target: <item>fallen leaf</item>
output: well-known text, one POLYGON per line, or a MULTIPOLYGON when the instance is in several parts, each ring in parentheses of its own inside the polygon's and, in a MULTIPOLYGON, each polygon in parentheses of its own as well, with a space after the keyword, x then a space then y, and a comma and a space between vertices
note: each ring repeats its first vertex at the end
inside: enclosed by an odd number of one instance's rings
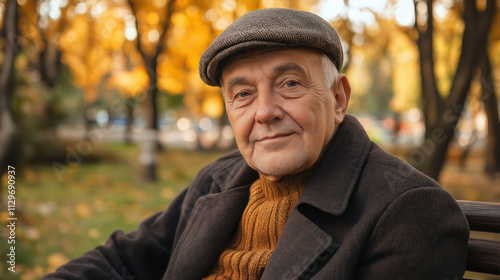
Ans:
POLYGON ((86 203, 78 203, 75 210, 78 217, 83 218, 88 218, 90 215, 92 210, 91 210, 90 206, 86 203))
POLYGON ((69 260, 64 254, 60 253, 54 253, 50 255, 49 255, 46 260, 49 267, 47 272, 49 273, 53 272, 59 267, 63 265, 69 261, 69 260))
POLYGON ((98 229, 94 228, 90 228, 88 231, 88 235, 90 238, 94 238, 94 239, 99 237, 100 235, 100 231, 98 229))
POLYGON ((28 228, 25 233, 25 237, 30 240, 39 240, 40 236, 40 231, 35 228, 28 228))

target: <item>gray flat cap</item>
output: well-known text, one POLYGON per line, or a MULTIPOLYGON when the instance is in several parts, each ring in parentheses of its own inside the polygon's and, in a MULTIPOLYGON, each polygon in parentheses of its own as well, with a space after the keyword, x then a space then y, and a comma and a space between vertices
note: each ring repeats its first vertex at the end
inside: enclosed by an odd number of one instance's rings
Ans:
POLYGON ((319 49, 325 53, 334 63, 336 67, 340 70, 343 62, 343 53, 340 39, 334 28, 325 20, 319 16, 309 12, 280 8, 269 8, 252 11, 242 16, 234 22, 216 38, 204 53, 200 59, 199 69, 201 78, 206 84, 213 86, 219 86, 219 78, 220 72, 219 65, 225 58, 242 51, 258 47, 307 47, 319 49))

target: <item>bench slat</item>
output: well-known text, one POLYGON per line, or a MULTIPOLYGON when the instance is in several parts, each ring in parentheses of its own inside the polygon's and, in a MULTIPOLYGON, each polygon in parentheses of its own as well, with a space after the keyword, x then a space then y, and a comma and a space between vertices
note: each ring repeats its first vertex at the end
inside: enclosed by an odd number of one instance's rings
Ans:
POLYGON ((467 259, 467 271, 472 271, 500 275, 500 241, 485 240, 479 239, 472 239, 472 237, 469 241, 467 259))
POLYGON ((469 223, 470 229, 476 231, 480 231, 500 233, 500 203, 485 202, 467 201, 463 201, 459 200, 458 203, 460 207, 466 216, 469 223))

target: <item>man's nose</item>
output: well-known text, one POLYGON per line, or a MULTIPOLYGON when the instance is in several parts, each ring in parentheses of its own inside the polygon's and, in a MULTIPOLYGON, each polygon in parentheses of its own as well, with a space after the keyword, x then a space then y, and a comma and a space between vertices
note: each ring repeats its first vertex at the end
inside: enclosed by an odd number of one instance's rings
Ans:
POLYGON ((258 123, 269 124, 274 121, 283 119, 285 113, 284 113, 279 95, 275 93, 271 90, 265 90, 267 91, 262 91, 258 94, 257 101, 257 107, 255 115, 255 118, 258 123))

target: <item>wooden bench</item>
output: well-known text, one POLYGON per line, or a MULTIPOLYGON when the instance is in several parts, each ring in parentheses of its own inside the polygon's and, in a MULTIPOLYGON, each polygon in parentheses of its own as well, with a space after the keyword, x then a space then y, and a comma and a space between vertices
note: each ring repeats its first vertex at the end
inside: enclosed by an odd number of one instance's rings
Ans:
MULTIPOLYGON (((500 239, 494 240, 470 238, 468 246, 467 266, 466 271, 485 273, 500 276, 500 243, 500 239)), ((471 231, 493 233, 500 233, 500 203, 481 202, 469 201, 457 201, 462 210, 465 214, 469 224, 471 231)))

